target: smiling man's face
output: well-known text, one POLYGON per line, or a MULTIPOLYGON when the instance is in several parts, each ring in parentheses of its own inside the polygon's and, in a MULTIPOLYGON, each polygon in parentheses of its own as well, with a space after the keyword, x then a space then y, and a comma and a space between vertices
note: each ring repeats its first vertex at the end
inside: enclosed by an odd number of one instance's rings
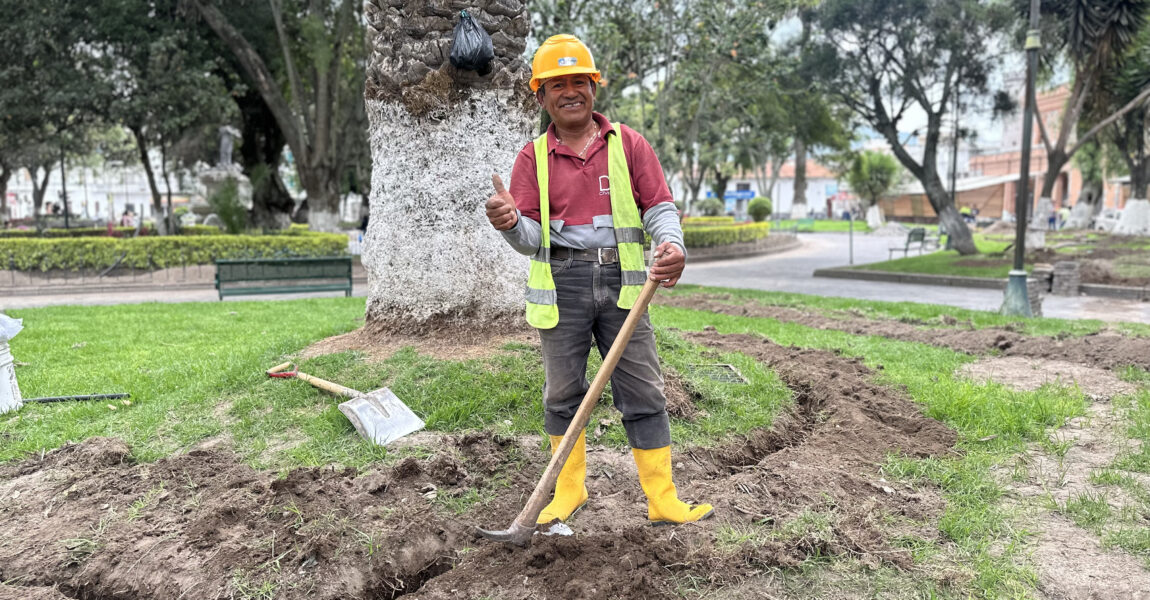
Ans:
POLYGON ((594 87, 589 76, 584 74, 572 74, 549 79, 542 83, 543 97, 542 102, 543 106, 557 126, 570 130, 583 128, 590 121, 594 100, 594 87))

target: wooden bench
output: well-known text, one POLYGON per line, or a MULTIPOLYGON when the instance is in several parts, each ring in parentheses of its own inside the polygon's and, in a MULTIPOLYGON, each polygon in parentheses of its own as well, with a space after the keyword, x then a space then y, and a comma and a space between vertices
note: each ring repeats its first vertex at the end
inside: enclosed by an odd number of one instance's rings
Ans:
MULTIPOLYGON (((911 249, 918 249, 920 256, 929 244, 926 238, 926 232, 925 228, 919 227, 911 229, 908 233, 905 243, 901 246, 894 246, 889 248, 888 260, 893 257, 893 253, 901 251, 905 257, 911 249)), ((934 246, 937 247, 937 242, 934 246)))
POLYGON ((805 231, 814 232, 815 224, 815 220, 812 218, 804 218, 796 220, 796 232, 801 231, 805 231))
POLYGON ((315 292, 326 291, 342 291, 349 297, 352 291, 352 258, 348 256, 336 257, 304 258, 216 260, 215 286, 218 291, 220 300, 225 296, 260 294, 315 292))

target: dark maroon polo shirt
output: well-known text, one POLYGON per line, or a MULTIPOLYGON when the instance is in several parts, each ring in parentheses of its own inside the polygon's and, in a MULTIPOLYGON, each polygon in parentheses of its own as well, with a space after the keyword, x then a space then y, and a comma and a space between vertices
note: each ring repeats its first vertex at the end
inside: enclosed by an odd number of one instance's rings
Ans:
MULTIPOLYGON (((554 123, 547 130, 550 186, 550 220, 563 220, 566 225, 591 225, 594 216, 611 214, 608 171, 608 154, 605 136, 618 134, 606 117, 596 112, 592 116, 600 126, 603 135, 594 141, 588 150, 586 161, 580 159, 575 150, 557 142, 554 123)), ((664 177, 660 162, 648 142, 637 132, 625 125, 620 125, 622 141, 629 169, 632 188, 641 215, 656 204, 673 201, 664 177)), ((509 190, 523 216, 540 221, 539 198, 534 145, 531 141, 519 152, 514 166, 509 190)))

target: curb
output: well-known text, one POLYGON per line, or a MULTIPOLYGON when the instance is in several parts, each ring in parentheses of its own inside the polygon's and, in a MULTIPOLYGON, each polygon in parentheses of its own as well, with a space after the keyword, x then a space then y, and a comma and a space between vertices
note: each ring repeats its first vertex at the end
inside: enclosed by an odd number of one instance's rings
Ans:
MULTIPOLYGON (((32 296, 41 295, 64 295, 88 293, 139 292, 163 290, 215 290, 214 280, 204 283, 161 283, 106 285, 76 285, 72 286, 64 285, 38 286, 0 287, 0 297, 32 296)), ((367 278, 352 278, 353 289, 357 286, 367 286, 367 278)))
MULTIPOLYGON (((814 270, 813 276, 817 277, 897 283, 1004 290, 1006 286, 1006 279, 959 276, 948 276, 863 270, 847 267, 814 270)), ((1096 284, 1079 284, 1078 295, 1114 298, 1141 301, 1150 301, 1150 286, 1139 287, 1096 284)))
POLYGON ((871 271, 845 267, 826 269, 818 269, 813 272, 813 277, 819 277, 900 283, 1003 290, 1006 286, 1006 279, 959 276, 949 276, 879 271, 871 271))

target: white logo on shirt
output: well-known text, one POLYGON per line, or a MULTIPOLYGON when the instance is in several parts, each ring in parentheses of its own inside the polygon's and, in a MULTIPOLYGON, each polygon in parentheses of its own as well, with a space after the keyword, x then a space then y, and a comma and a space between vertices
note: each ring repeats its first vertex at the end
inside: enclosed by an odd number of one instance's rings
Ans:
POLYGON ((610 183, 608 175, 603 175, 599 177, 599 191, 600 195, 610 195, 610 183))

